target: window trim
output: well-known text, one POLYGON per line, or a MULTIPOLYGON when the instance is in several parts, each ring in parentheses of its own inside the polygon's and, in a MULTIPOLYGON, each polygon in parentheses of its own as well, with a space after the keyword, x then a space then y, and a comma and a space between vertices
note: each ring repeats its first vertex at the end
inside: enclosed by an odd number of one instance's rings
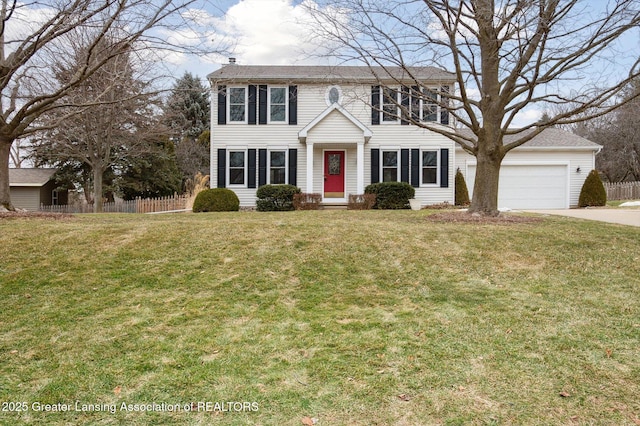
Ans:
MULTIPOLYGON (((248 86, 227 86, 227 100, 226 104, 227 122, 229 124, 248 124, 248 86), (231 120, 231 91, 234 89, 244 89, 244 121, 237 121, 231 120)), ((240 105, 238 104, 232 104, 235 105, 240 105)))
POLYGON ((325 102, 327 106, 329 106, 333 105, 333 104, 330 99, 330 94, 331 90, 335 88, 338 92, 338 99, 335 103, 342 106, 343 94, 341 86, 337 85, 331 85, 326 88, 325 93, 325 102))
POLYGON ((424 87, 422 95, 420 101, 421 106, 420 111, 420 121, 426 123, 433 123, 440 124, 440 94, 438 89, 430 87, 424 87), (435 120, 427 120, 425 114, 425 109, 427 104, 431 104, 435 105, 435 111, 431 114, 435 115, 435 120), (435 98, 430 98, 428 94, 430 92, 435 94, 435 98), (433 102, 426 103, 427 98, 433 99, 433 102))
POLYGON ((439 187, 440 183, 440 172, 441 168, 440 159, 440 154, 441 148, 436 148, 430 149, 424 148, 426 149, 420 149, 420 187, 439 187), (425 167, 434 167, 432 166, 424 166, 424 152, 435 152, 436 156, 436 164, 435 168, 436 174, 436 179, 434 183, 424 183, 424 173, 425 167))
POLYGON ((400 169, 401 157, 400 148, 388 148, 380 147, 380 159, 379 163, 380 171, 380 177, 379 182, 400 182, 400 169), (396 181, 384 181, 384 169, 391 169, 393 166, 384 166, 384 152, 396 152, 396 181))
POLYGON ((380 124, 399 124, 401 120, 400 100, 401 92, 401 88, 396 88, 388 86, 380 86, 380 124), (386 114, 384 110, 385 105, 394 105, 396 110, 395 115, 396 116, 395 120, 385 120, 385 116, 386 114), (385 103, 385 90, 391 90, 395 91, 396 96, 395 103, 385 103))
POLYGON ((284 168, 285 172, 285 176, 284 183, 280 184, 275 184, 276 185, 280 185, 287 184, 289 180, 289 166, 288 168, 289 162, 289 153, 287 148, 275 148, 267 150, 267 163, 268 161, 267 170, 267 184, 274 184, 271 181, 271 168, 272 170, 271 161, 271 152, 284 152, 285 156, 285 161, 284 166, 277 168, 284 168))
MULTIPOLYGON (((288 86, 281 86, 277 85, 271 86, 269 85, 267 89, 267 124, 288 124, 289 110, 289 90, 288 86), (272 107, 271 96, 271 89, 284 89, 284 102, 285 110, 284 119, 281 121, 276 121, 272 120, 271 107, 272 107)), ((279 103, 275 105, 280 105, 279 103)))
MULTIPOLYGON (((227 148, 226 169, 226 187, 244 188, 248 188, 248 150, 245 148, 227 148), (243 179, 243 183, 241 184, 231 183, 230 174, 232 168, 230 162, 231 152, 242 152, 244 156, 244 163, 243 170, 244 168, 243 179)), ((233 169, 239 169, 239 167, 233 167, 233 169)))

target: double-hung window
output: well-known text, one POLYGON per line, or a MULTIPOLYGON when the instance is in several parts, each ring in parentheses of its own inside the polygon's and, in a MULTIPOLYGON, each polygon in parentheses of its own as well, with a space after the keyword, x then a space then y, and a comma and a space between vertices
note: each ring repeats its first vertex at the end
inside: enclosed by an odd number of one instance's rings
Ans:
POLYGON ((246 122, 246 118, 247 90, 243 87, 230 87, 229 90, 229 96, 228 100, 229 108, 229 122, 243 123, 246 122))
POLYGON ((383 89, 382 112, 382 122, 397 122, 399 119, 398 109, 399 111, 398 102, 398 91, 391 88, 386 87, 383 89))
POLYGON ((286 122, 287 102, 287 87, 269 87, 269 118, 270 122, 286 122))
POLYGON ((422 121, 429 122, 438 122, 438 96, 437 92, 431 89, 425 89, 423 100, 422 117, 422 121))
POLYGON ((430 185, 431 184, 437 184, 438 156, 438 150, 426 150, 422 152, 422 184, 430 185))
POLYGON ((398 151, 382 151, 382 182, 394 182, 398 181, 398 176, 399 160, 398 151))
POLYGON ((246 180, 245 177, 246 172, 245 151, 229 151, 229 185, 244 185, 246 180))
POLYGON ((286 184, 286 151, 270 151, 269 156, 269 184, 286 184))

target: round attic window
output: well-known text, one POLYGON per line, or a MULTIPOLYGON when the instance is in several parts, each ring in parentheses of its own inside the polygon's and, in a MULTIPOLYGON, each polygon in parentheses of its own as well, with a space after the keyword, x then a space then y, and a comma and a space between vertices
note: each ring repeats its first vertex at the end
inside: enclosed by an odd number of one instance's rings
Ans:
POLYGON ((340 103, 342 97, 342 93, 340 87, 338 86, 332 86, 327 89, 326 96, 326 101, 329 106, 335 103, 340 103))

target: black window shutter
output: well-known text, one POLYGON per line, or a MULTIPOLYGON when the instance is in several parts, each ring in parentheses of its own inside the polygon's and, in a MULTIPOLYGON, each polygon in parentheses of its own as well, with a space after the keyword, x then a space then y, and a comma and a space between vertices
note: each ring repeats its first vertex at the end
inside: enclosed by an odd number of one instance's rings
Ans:
POLYGON ((440 187, 445 188, 449 188, 449 149, 440 149, 440 187))
MULTIPOLYGON (((449 98, 444 94, 449 93, 449 86, 442 86, 441 89, 441 105, 444 106, 448 106, 449 104, 449 98)), ((449 123, 449 113, 448 109, 441 107, 441 114, 440 120, 441 124, 448 125, 449 123)))
POLYGON ((217 188, 226 188, 226 149, 218 149, 218 153, 217 158, 218 162, 217 169, 217 188))
POLYGON ((267 110, 268 106, 267 99, 268 94, 267 91, 267 85, 259 85, 258 108, 258 120, 259 124, 267 124, 267 115, 268 111, 267 110))
POLYGON ((218 86, 218 125, 226 125, 226 86, 218 86))
POLYGON ((380 157, 380 149, 371 149, 371 183, 378 183, 380 180, 379 173, 380 175, 380 169, 379 165, 380 157))
POLYGON ((401 124, 406 125, 410 124, 409 118, 410 110, 410 91, 408 87, 404 86, 401 89, 401 124))
POLYGON ((289 125, 297 125, 297 86, 293 85, 288 87, 289 95, 289 125))
POLYGON ((291 185, 297 186, 297 149, 289 149, 289 156, 288 183, 291 185))
POLYGON ((249 149, 248 152, 248 188, 256 188, 256 149, 249 149))
POLYGON ((380 86, 372 86, 371 91, 371 103, 372 109, 371 114, 371 125, 380 125, 380 86))
POLYGON ((411 185, 415 188, 419 187, 420 183, 420 153, 419 149, 411 149, 411 185))
POLYGON ((402 182, 410 183, 409 182, 409 156, 410 150, 408 149, 401 149, 400 164, 401 183, 402 182))
POLYGON ((258 149, 258 186, 264 186, 267 182, 267 149, 258 149))
POLYGON ((256 117, 257 95, 257 85, 249 85, 248 90, 248 124, 252 125, 256 125, 256 117))

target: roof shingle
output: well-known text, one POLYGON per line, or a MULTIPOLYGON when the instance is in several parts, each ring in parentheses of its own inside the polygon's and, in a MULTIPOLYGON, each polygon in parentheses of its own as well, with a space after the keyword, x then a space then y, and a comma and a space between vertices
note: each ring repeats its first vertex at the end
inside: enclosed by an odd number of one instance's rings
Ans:
POLYGON ((398 67, 334 66, 257 66, 235 65, 229 64, 209 74, 208 79, 212 81, 225 81, 246 82, 250 81, 271 82, 304 82, 308 83, 319 82, 323 83, 334 82, 373 83, 379 81, 388 81, 392 82, 403 81, 411 82, 416 80, 425 81, 454 82, 455 78, 453 73, 434 67, 409 67, 405 69, 398 67))
POLYGON ((53 168, 16 168, 9 170, 9 176, 10 186, 43 186, 52 178, 57 169, 53 168))

